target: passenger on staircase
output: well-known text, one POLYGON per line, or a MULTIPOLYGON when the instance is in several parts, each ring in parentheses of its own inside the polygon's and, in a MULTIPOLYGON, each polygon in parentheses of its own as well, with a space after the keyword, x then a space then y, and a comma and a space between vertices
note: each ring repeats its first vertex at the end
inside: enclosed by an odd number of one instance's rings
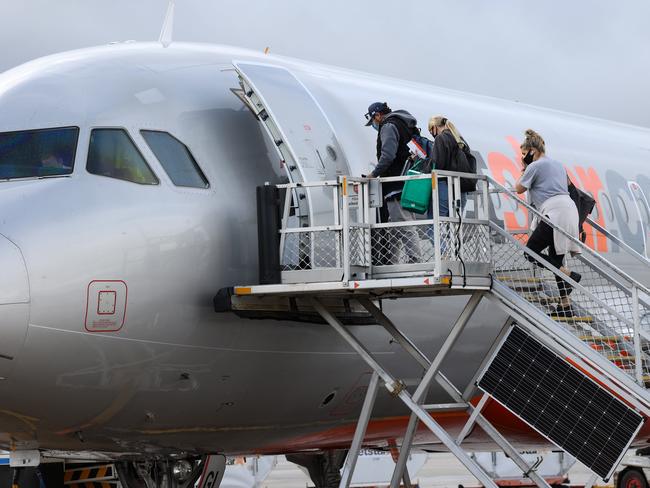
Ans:
MULTIPOLYGON (((470 147, 452 122, 443 116, 435 116, 430 118, 428 125, 429 132, 435 138, 430 157, 432 164, 432 169, 438 170, 471 173, 476 173, 475 157, 470 153, 470 147), (472 169, 472 160, 474 165, 472 169)), ((449 217, 449 191, 447 178, 439 178, 438 184, 439 206, 439 215, 443 217, 449 217)), ((460 212, 465 207, 468 191, 474 191, 476 186, 475 180, 462 179, 461 184, 461 195, 452 197, 453 202, 460 200, 460 212)), ((433 218, 431 209, 428 218, 433 218)))
MULTIPOLYGON (((369 176, 370 178, 398 176, 402 174, 410 154, 408 145, 416 131, 417 120, 408 112, 404 110, 398 110, 392 111, 385 102, 375 102, 370 105, 365 116, 367 120, 366 126, 371 126, 378 131, 376 148, 378 164, 369 176)), ((404 264, 395 262, 396 258, 393 248, 395 241, 401 241, 406 258, 406 262, 417 262, 419 258, 419 250, 417 234, 411 226, 392 229, 395 234, 386 234, 384 242, 373 242, 373 247, 382 248, 383 253, 379 258, 378 264, 404 264)), ((404 183, 399 181, 383 183, 382 188, 384 203, 380 211, 381 222, 400 222, 417 220, 415 215, 401 206, 400 199, 404 183)))
MULTIPOLYGON (((567 175, 562 163, 548 158, 545 153, 545 142, 539 134, 529 128, 525 133, 525 138, 520 147, 524 168, 515 188, 518 194, 528 191, 529 200, 533 206, 556 226, 562 229, 570 235, 578 238, 578 211, 568 192, 567 175)), ((581 281, 581 274, 571 271, 564 266, 564 258, 567 253, 576 254, 580 252, 579 245, 542 221, 531 224, 531 228, 536 224, 526 246, 576 282, 581 281), (548 254, 542 253, 548 247, 548 254)), ((555 275, 560 297, 559 303, 554 313, 556 317, 572 317, 574 314, 569 297, 574 287, 559 276, 555 275)), ((526 253, 526 258, 538 266, 543 266, 526 253)))

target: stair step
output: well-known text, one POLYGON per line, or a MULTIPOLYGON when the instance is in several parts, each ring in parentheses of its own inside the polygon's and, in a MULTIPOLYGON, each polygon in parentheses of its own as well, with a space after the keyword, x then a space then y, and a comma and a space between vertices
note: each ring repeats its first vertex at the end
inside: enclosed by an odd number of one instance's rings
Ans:
POLYGON ((579 336, 580 340, 585 341, 598 341, 602 343, 614 343, 621 342, 632 341, 632 336, 597 336, 583 335, 579 336))
POLYGON ((550 297, 538 294, 528 293, 524 293, 523 296, 524 299, 530 302, 539 303, 546 305, 549 304, 554 304, 558 303, 559 297, 550 297))
POLYGON ((623 354, 619 354, 617 355, 609 355, 608 354, 607 359, 611 361, 635 361, 635 356, 627 355, 623 354))
POLYGON ((503 282, 516 282, 531 283, 535 283, 539 284, 547 280, 544 280, 538 277, 513 276, 501 276, 497 275, 498 279, 503 282))
POLYGON ((590 316, 570 316, 572 317, 556 316, 552 314, 550 316, 553 320, 561 322, 574 323, 579 322, 590 323, 594 323, 594 318, 590 316))

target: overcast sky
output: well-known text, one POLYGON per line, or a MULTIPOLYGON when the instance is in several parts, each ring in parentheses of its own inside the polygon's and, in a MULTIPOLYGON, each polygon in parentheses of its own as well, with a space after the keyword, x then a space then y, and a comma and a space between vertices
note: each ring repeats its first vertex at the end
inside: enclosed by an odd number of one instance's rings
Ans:
MULTIPOLYGON (((267 45, 275 53, 413 80, 650 127, 650 27, 650 0, 538 0, 534 2, 521 0, 338 0, 177 0, 174 39, 181 41, 217 42, 263 50, 267 45)), ((0 71, 42 55, 119 40, 157 40, 168 0, 0 0, 0 71)))

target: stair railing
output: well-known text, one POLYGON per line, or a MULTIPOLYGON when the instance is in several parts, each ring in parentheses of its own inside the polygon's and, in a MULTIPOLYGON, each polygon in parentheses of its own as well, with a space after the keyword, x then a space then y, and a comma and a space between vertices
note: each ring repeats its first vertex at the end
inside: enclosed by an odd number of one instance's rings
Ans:
POLYGON ((635 379, 641 386, 650 382, 650 323, 650 306, 642 296, 650 294, 650 290, 580 241, 555 225, 547 218, 509 189, 488 177, 488 181, 494 189, 490 193, 505 193, 527 209, 538 218, 577 244, 584 254, 573 260, 571 268, 583 270, 583 280, 578 283, 525 246, 524 240, 528 235, 527 230, 522 230, 519 237, 491 222, 492 233, 499 238, 493 240, 493 251, 496 277, 512 284, 512 288, 524 299, 540 301, 536 305, 550 315, 553 302, 559 306, 557 294, 553 295, 553 287, 544 282, 535 269, 530 269, 530 260, 537 261, 555 277, 558 287, 567 282, 577 293, 572 294, 573 307, 579 316, 571 318, 556 314, 558 321, 578 335, 581 339, 629 374, 633 373, 635 379), (504 249, 503 242, 510 243, 510 250, 504 249), (508 252, 504 259, 504 251, 508 252))

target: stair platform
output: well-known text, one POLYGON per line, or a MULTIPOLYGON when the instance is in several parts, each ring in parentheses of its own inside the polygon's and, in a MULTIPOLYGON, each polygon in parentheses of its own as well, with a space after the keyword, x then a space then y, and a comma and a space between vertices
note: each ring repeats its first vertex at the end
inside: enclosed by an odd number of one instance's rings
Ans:
POLYGON ((457 276, 445 275, 437 277, 432 275, 423 275, 415 277, 371 279, 345 282, 341 281, 279 284, 236 286, 232 288, 232 294, 237 297, 252 296, 284 296, 284 297, 316 294, 329 297, 372 296, 385 298, 428 297, 432 296, 469 294, 477 290, 489 290, 492 282, 491 276, 457 276))

